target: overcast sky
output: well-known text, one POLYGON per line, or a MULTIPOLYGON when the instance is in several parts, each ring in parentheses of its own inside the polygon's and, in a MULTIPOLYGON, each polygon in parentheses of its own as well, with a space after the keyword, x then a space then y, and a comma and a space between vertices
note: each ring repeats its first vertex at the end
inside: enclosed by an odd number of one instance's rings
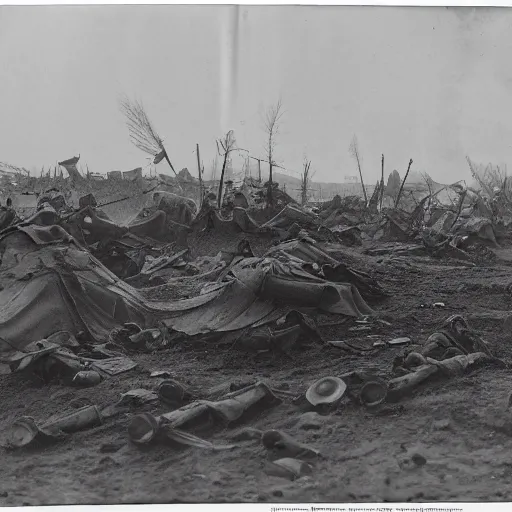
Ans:
MULTIPOLYGON (((91 171, 127 170, 147 164, 146 155, 131 145, 117 99, 122 93, 141 99, 165 143, 175 167, 197 173, 195 145, 199 143, 207 174, 216 151, 215 138, 233 128, 239 146, 250 150, 253 156, 264 156, 263 112, 281 96, 285 110, 276 151, 278 163, 298 173, 306 152, 318 181, 340 181, 357 171, 347 149, 354 134, 358 136, 365 178, 374 183, 380 175, 380 154, 385 153, 386 173, 395 168, 402 174, 412 156, 414 170, 427 172, 436 180, 445 183, 468 177, 466 154, 477 162, 512 163, 512 13, 510 9, 367 7, 342 7, 106 6, 4 7, 0 8, 0 160, 30 168, 40 168, 79 154, 91 171)), ((164 160, 158 167, 159 172, 171 173, 164 160)))

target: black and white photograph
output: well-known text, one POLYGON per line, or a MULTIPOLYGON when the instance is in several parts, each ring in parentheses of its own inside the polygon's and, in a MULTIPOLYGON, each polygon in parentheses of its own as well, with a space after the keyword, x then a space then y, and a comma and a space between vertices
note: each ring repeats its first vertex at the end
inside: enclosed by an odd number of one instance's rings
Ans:
POLYGON ((512 177, 506 166, 512 162, 512 10, 507 7, 166 4, 75 5, 0 5, 0 507, 138 504, 258 504, 266 510, 308 511, 342 503, 349 510, 464 510, 465 505, 512 502, 512 177))

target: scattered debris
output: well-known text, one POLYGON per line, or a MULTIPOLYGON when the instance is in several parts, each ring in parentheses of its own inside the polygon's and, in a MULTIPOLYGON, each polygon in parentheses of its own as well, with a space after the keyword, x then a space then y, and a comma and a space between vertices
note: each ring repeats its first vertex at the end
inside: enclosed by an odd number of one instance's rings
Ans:
POLYGON ((63 434, 67 434, 94 427, 100 425, 103 421, 102 414, 97 406, 86 406, 52 418, 42 425, 38 425, 33 418, 28 417, 24 417, 17 420, 12 424, 7 434, 7 441, 6 446, 10 448, 21 448, 29 445, 36 444, 40 445, 63 438, 63 434))
MULTIPOLYGON (((14 379, 36 379, 39 385, 62 384, 80 399, 66 400, 67 410, 43 422, 27 416, 15 419, 6 431, 6 447, 46 446, 78 432, 129 417, 128 439, 138 446, 156 443, 214 451, 231 450, 255 442, 267 449, 266 474, 294 480, 314 472, 310 462, 323 454, 299 438, 332 434, 338 414, 350 416, 355 408, 372 421, 401 414, 405 407, 385 403, 403 400, 435 380, 460 378, 478 367, 508 368, 487 343, 460 313, 448 317, 437 330, 423 337, 418 329, 407 330, 400 309, 405 302, 392 303, 401 280, 411 283, 422 266, 432 265, 432 276, 451 261, 455 280, 468 271, 480 286, 487 266, 495 265, 498 246, 510 236, 511 211, 508 199, 494 191, 471 192, 467 187, 435 187, 413 202, 406 180, 398 180, 394 197, 384 194, 384 181, 376 187, 369 202, 357 196, 336 197, 320 205, 299 205, 275 184, 263 184, 248 177, 239 186, 229 179, 220 194, 201 176, 200 193, 195 192, 196 180, 185 169, 172 178, 160 176, 145 184, 140 168, 101 180, 82 176, 76 167, 80 156, 59 163, 70 173, 69 181, 39 191, 28 214, 12 206, 0 207, 0 361, 8 366, 14 379), (327 371, 334 373, 306 387, 303 381, 268 383, 258 364, 281 369, 290 364, 297 376, 310 353, 314 362, 325 353, 335 356, 327 371), (211 368, 249 362, 243 377, 213 384, 206 378, 199 385, 192 366, 180 366, 190 353, 190 361, 204 356, 211 368), (298 405, 287 425, 295 428, 293 436, 260 421, 265 411, 282 403, 298 405), (99 408, 92 401, 95 385, 102 396, 123 383, 115 399, 99 408), (234 443, 214 443, 202 437, 232 426, 238 429, 227 437, 234 443), (114 216, 115 208, 136 198, 132 190, 137 190, 137 207, 127 215, 114 216), (123 190, 121 195, 105 198, 102 189, 115 183, 123 190), (338 362, 352 371, 337 375, 338 362), (272 191, 273 205, 267 205, 267 191, 272 191)), ((443 309, 459 308, 460 302, 449 299, 454 290, 420 288, 423 315, 436 319, 443 309)), ((346 452, 338 461, 363 457, 377 450, 376 443, 346 452)), ((98 442, 99 453, 117 453, 126 442, 98 442)), ((450 430, 451 419, 432 420, 432 430, 450 430)), ((430 462, 418 452, 409 457, 413 465, 421 468, 430 462)), ((458 294, 469 293, 469 280, 456 287, 458 294)), ((154 161, 166 159, 165 149, 159 148, 154 161)), ((504 293, 505 285, 495 286, 491 293, 504 293)), ((473 322, 473 310, 464 312, 473 322)))
POLYGON ((380 404, 384 402, 387 396, 388 387, 384 381, 378 380, 372 380, 364 383, 360 391, 361 402, 365 405, 369 407, 373 407, 380 404))
POLYGON ((273 461, 266 461, 266 473, 271 476, 283 477, 292 480, 299 478, 302 476, 312 474, 313 468, 309 463, 293 458, 284 458, 273 461))
POLYGON ((307 445, 298 442, 284 432, 277 430, 269 430, 264 432, 263 433, 261 439, 264 447, 271 452, 273 457, 278 458, 286 457, 311 459, 312 458, 320 457, 321 453, 317 450, 307 445))
POLYGON ((327 404, 332 405, 336 404, 343 396, 347 387, 345 383, 340 378, 334 377, 326 377, 319 380, 310 386, 306 392, 306 398, 311 405, 315 406, 327 404))
POLYGON ((411 341, 411 339, 407 337, 400 337, 402 338, 397 338, 387 341, 388 345, 393 346, 400 346, 409 344, 411 341))

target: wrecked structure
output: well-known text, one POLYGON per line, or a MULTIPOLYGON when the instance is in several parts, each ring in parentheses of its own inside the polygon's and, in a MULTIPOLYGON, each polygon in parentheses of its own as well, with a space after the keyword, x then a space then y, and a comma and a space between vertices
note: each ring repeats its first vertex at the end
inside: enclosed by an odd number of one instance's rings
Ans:
MULTIPOLYGON (((367 204, 358 196, 337 197, 316 207, 301 206, 276 186, 272 209, 265 204, 265 185, 247 178, 240 187, 229 186, 219 209, 215 187, 206 187, 201 197, 197 183, 183 172, 179 190, 173 177, 129 180, 115 175, 103 180, 54 181, 40 190, 32 207, 20 209, 14 201, 2 201, 0 243, 0 360, 18 382, 35 379, 40 387, 86 393, 95 398, 50 414, 44 408, 29 415, 18 411, 5 420, 3 445, 7 453, 29 448, 51 452, 74 436, 111 427, 135 453, 152 445, 168 446, 171 459, 179 449, 199 448, 212 460, 222 452, 241 459, 243 451, 258 446, 252 458, 259 464, 254 471, 268 482, 299 479, 322 471, 322 465, 329 457, 328 441, 339 443, 335 429, 327 429, 338 416, 361 418, 400 415, 401 407, 481 369, 509 371, 505 357, 481 335, 468 311, 448 311, 446 295, 436 300, 422 297, 417 309, 436 317, 426 334, 409 318, 400 320, 409 303, 399 301, 415 283, 411 279, 400 289, 396 284, 435 262, 440 268, 465 269, 493 263, 489 255, 508 239, 508 201, 498 192, 491 194, 456 185, 408 196, 397 205, 380 201, 378 188, 367 204), (209 370, 196 378, 189 369, 196 359, 209 370), (287 421, 277 421, 279 409, 286 410, 287 421), (279 382, 278 373, 286 370, 288 382, 279 382), (219 378, 209 367, 220 369, 219 378)), ((422 455, 412 454, 408 464, 422 464, 422 455)))

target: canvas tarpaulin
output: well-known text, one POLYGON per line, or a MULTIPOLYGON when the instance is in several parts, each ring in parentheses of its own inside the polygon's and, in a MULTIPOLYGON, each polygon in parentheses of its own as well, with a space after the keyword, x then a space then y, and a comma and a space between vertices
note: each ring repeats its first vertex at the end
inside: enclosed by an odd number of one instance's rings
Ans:
POLYGON ((69 236, 61 227, 52 226, 48 229, 40 228, 31 231, 25 228, 9 234, 0 241, 0 278, 3 288, 0 292, 0 338, 0 351, 4 352, 14 348, 21 349, 29 343, 46 337, 61 329, 74 333, 86 330, 95 341, 105 340, 112 328, 127 321, 145 323, 147 315, 139 306, 136 299, 116 289, 116 278, 90 255, 72 243, 62 243, 69 236), (53 234, 54 243, 49 242, 53 234))
POLYGON ((75 334, 84 330, 95 342, 105 342, 111 330, 127 322, 135 322, 144 327, 151 326, 156 319, 177 316, 214 301, 223 293, 224 283, 220 288, 190 299, 168 303, 148 300, 144 291, 137 290, 116 277, 95 258, 72 242, 62 243, 69 235, 57 225, 33 230, 18 230, 8 234, 0 242, 0 280, 3 286, 0 295, 0 353, 13 349, 20 350, 31 342, 42 339, 62 329, 75 334), (52 235, 55 243, 48 243, 52 235))
POLYGON ((96 342, 105 342, 111 330, 127 322, 135 322, 144 327, 153 327, 155 320, 162 320, 174 330, 190 335, 213 332, 230 332, 271 322, 288 311, 301 307, 354 316, 370 314, 371 310, 361 298, 356 288, 349 284, 331 283, 307 273, 297 264, 280 262, 272 258, 245 258, 233 267, 224 282, 218 282, 204 288, 204 292, 195 297, 171 302, 150 301, 151 291, 138 290, 128 285, 103 266, 97 259, 68 239, 66 231, 57 226, 13 231, 0 239, 0 278, 3 288, 0 292, 0 338, 0 352, 19 350, 31 342, 39 340, 61 330, 76 334, 83 330, 96 342), (297 296, 304 298, 297 304, 297 296))
POLYGON ((224 218, 217 208, 204 202, 203 206, 192 224, 193 228, 198 231, 209 228, 218 233, 256 232, 260 231, 259 225, 247 212, 247 210, 241 207, 235 206, 229 217, 224 218))
POLYGON ((262 325, 273 321, 294 309, 316 310, 355 317, 372 314, 372 310, 361 297, 356 287, 346 283, 331 283, 307 273, 297 265, 281 263, 272 258, 245 258, 231 269, 231 280, 216 291, 221 292, 215 300, 200 307, 185 311, 173 318, 166 318, 165 323, 174 329, 190 335, 211 332, 229 332, 262 325))
POLYGON ((266 256, 278 258, 281 256, 288 258, 292 257, 305 263, 317 263, 318 265, 329 264, 334 264, 338 263, 336 260, 314 245, 305 242, 301 240, 294 240, 282 243, 277 246, 272 248, 267 251, 266 256))
POLYGON ((288 204, 274 217, 261 226, 263 228, 287 228, 296 222, 306 224, 316 224, 316 217, 310 213, 288 204))

